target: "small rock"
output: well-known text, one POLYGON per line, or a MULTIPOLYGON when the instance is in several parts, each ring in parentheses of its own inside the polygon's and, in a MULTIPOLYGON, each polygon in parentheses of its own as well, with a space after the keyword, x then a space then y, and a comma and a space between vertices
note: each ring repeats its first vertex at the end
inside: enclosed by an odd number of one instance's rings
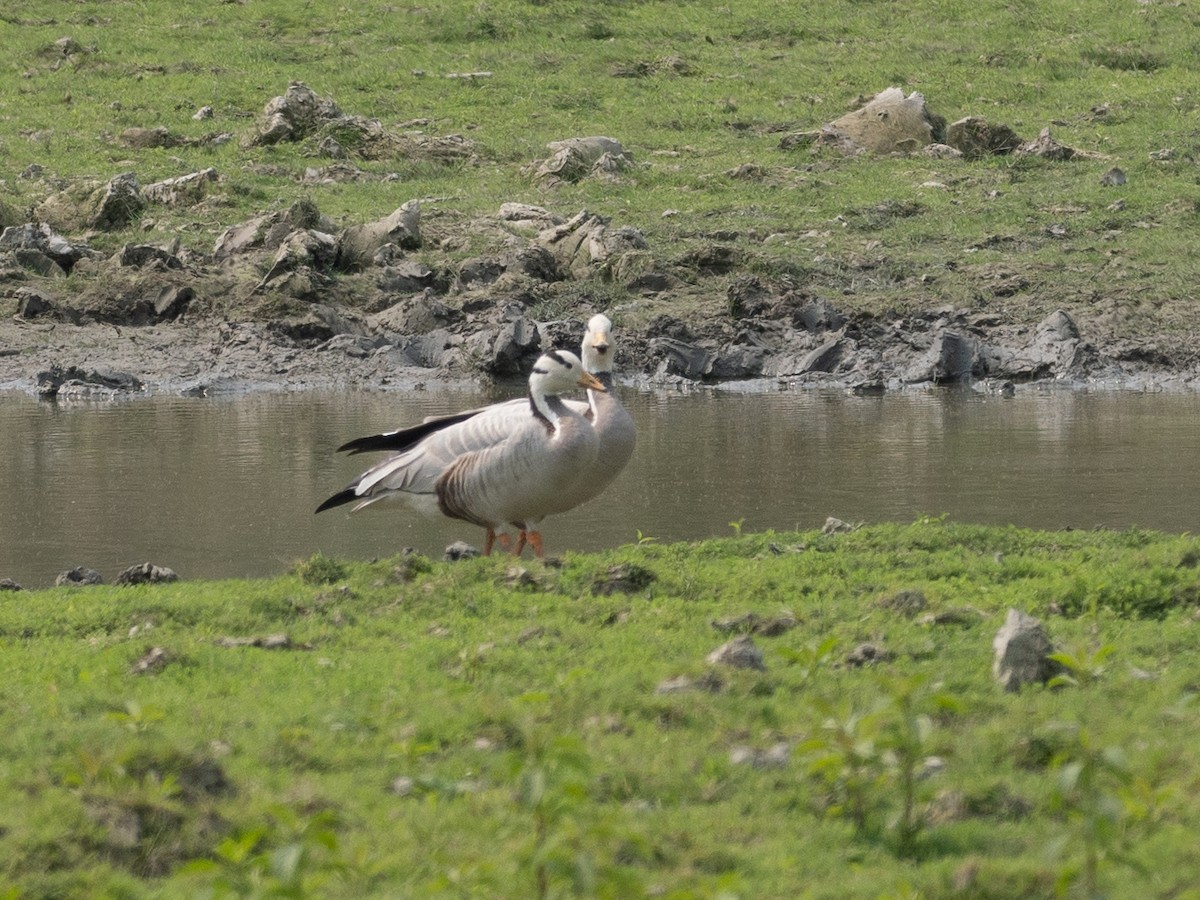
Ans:
POLYGON ((659 683, 655 689, 655 694, 668 694, 695 691, 703 691, 711 693, 719 692, 725 684, 715 672, 708 672, 698 678, 682 675, 667 679, 659 683))
POLYGON ((848 523, 835 517, 829 516, 826 520, 822 528, 822 534, 833 534, 848 533, 856 530, 857 526, 848 523))
POLYGON ((206 105, 199 108, 192 116, 193 120, 201 121, 213 118, 214 111, 211 105, 206 105))
POLYGON ((796 618, 789 613, 769 618, 763 618, 753 611, 742 615, 711 621, 712 625, 715 629, 724 633, 730 633, 739 632, 745 634, 754 634, 764 637, 776 637, 794 628, 798 623, 796 618))
POLYGON ((989 155, 999 155, 1010 154, 1022 144, 1021 138, 1008 126, 989 123, 986 119, 976 116, 968 116, 949 125, 946 132, 946 143, 959 151, 967 158, 974 159, 989 155))
POLYGON ((970 627, 980 623, 986 616, 979 610, 969 607, 960 607, 927 614, 917 619, 917 624, 925 626, 953 626, 970 627))
POLYGON ((1009 609, 1004 625, 992 640, 995 653, 992 673, 1006 691, 1014 692, 1031 683, 1044 683, 1062 671, 1061 665, 1048 657, 1055 649, 1042 624, 1039 620, 1016 609, 1009 609))
POLYGON ((54 300, 34 288, 21 287, 15 292, 18 300, 17 316, 24 319, 36 318, 52 314, 58 310, 54 300))
POLYGON ((765 750, 744 746, 733 747, 730 752, 730 762, 735 765, 748 765, 755 769, 784 768, 791 758, 791 746, 786 741, 782 741, 765 750))
POLYGON ((156 674, 164 669, 171 660, 170 654, 161 647, 154 647, 149 650, 131 666, 131 673, 136 674, 156 674))
POLYGON ((444 561, 456 562, 480 556, 480 552, 477 548, 462 541, 456 541, 446 547, 443 556, 444 561))
POLYGON ((764 672, 766 668, 763 655, 761 651, 749 636, 743 635, 733 639, 717 648, 709 654, 706 660, 711 664, 731 666, 735 668, 749 668, 764 672))
POLYGON ((943 758, 938 756, 929 756, 924 759, 916 774, 917 779, 927 779, 941 774, 945 771, 947 764, 943 758))
POLYGON ((404 797, 409 796, 414 791, 414 780, 409 776, 398 776, 391 784, 390 788, 391 792, 399 796, 404 797))
POLYGON ((1101 178, 1101 184, 1105 186, 1120 186, 1127 183, 1127 178, 1125 172, 1118 167, 1114 167, 1105 173, 1101 178))
POLYGON ((855 647, 847 656, 845 661, 847 665, 853 668, 862 667, 888 661, 892 655, 881 647, 871 643, 862 643, 855 647))
POLYGON ((60 573, 55 580, 56 586, 79 586, 103 584, 103 579, 98 571, 84 567, 77 567, 70 570, 60 573))
POLYGON ((921 590, 902 590, 891 596, 880 599, 877 604, 879 607, 893 611, 910 618, 925 609, 929 603, 921 590))
POLYGON ((23 590, 22 586, 10 578, 0 578, 0 591, 10 591, 14 592, 23 590))
POLYGON ((170 583, 178 580, 178 576, 173 570, 146 562, 142 564, 129 567, 122 571, 115 580, 115 585, 131 585, 165 583, 170 583))
POLYGON ((218 646, 227 648, 256 647, 264 649, 288 649, 294 646, 286 633, 276 633, 263 636, 243 637, 223 637, 217 640, 218 646))
POLYGON ((631 594, 643 590, 656 580, 656 575, 651 571, 635 564, 620 564, 609 568, 604 575, 596 577, 591 588, 593 596, 610 596, 617 593, 631 594))
POLYGON ((547 632, 544 626, 538 625, 531 626, 523 630, 516 638, 518 645, 522 645, 530 641, 545 636, 547 632))
POLYGON ((506 570, 504 582, 506 586, 513 588, 521 588, 536 587, 539 583, 538 579, 534 576, 526 569, 520 566, 511 566, 506 570))

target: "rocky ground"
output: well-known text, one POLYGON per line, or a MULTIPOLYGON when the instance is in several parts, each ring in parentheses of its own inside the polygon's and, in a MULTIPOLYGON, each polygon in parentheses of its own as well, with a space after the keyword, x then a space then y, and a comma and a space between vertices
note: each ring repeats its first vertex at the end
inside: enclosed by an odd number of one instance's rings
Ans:
MULTIPOLYGON (((0 242, 0 332, 0 388, 59 398, 347 387, 387 389, 521 377, 544 347, 574 345, 591 313, 608 310, 618 324, 620 374, 634 381, 660 384, 831 385, 867 393, 934 384, 969 383, 1004 392, 1046 382, 1141 389, 1193 389, 1200 385, 1200 362, 1180 328, 1131 328, 1065 282, 1058 302, 1052 277, 1011 267, 974 272, 987 309, 923 308, 915 301, 899 312, 870 313, 837 303, 851 288, 834 278, 803 283, 757 274, 734 235, 714 237, 699 249, 651 248, 640 230, 582 210, 568 220, 533 205, 506 203, 492 216, 469 220, 449 209, 410 201, 379 221, 342 228, 307 200, 226 228, 208 253, 171 245, 128 243, 110 254, 91 249, 86 235, 121 229, 153 207, 200 208, 221 179, 210 169, 144 187, 129 173, 104 182, 56 185, 46 178, 45 197, 26 222, 9 210, 0 242), (1032 280, 1040 285, 1038 309, 1003 302, 1032 280), (464 246, 487 250, 464 259, 464 246)), ((363 142, 392 140, 369 122, 345 117, 299 84, 269 104, 257 140, 284 139, 306 122, 334 115, 341 134, 353 124, 363 142)), ((531 177, 567 180, 621 171, 627 157, 617 141, 589 137, 559 144, 531 177)), ((977 145, 1000 142, 1003 152, 1015 152, 1007 132, 970 119, 943 130, 962 149, 931 142, 932 126, 900 92, 883 93, 917 125, 899 139, 937 153, 979 152, 977 145)), ((794 140, 866 141, 855 113, 840 127, 794 140)), ((458 157, 471 151, 463 142, 441 141, 407 150, 458 157)), ((1024 152, 1060 155, 1069 151, 1044 134, 1024 152)), ((323 178, 354 177, 349 163, 335 163, 316 173, 323 178)), ((138 130, 126 143, 169 141, 165 132, 138 130)))
MULTIPOLYGON (((217 392, 348 387, 387 389, 520 377, 545 346, 573 346, 587 317, 599 308, 563 270, 571 262, 553 251, 569 240, 573 255, 608 251, 609 229, 603 220, 583 214, 572 223, 551 224, 509 251, 463 263, 451 278, 405 260, 376 262, 362 272, 322 271, 313 258, 322 248, 314 234, 329 236, 331 256, 342 243, 325 232, 287 230, 287 240, 234 263, 132 246, 107 259, 78 259, 70 284, 21 274, 6 283, 17 314, 0 321, 0 388, 68 398, 163 392, 203 395, 217 392), (230 316, 210 299, 235 292, 265 294, 252 315, 230 316)), ((1163 334, 1132 340, 1101 320, 1062 307, 1031 323, 968 310, 930 309, 881 316, 841 311, 835 302, 746 274, 688 281, 667 269, 637 273, 628 315, 617 307, 620 373, 640 383, 746 385, 828 385, 871 392, 934 384, 973 383, 1004 391, 1043 382, 1128 388, 1191 389, 1200 384, 1200 369, 1187 342, 1163 334)), ((615 245, 636 244, 636 236, 617 234, 615 245)))

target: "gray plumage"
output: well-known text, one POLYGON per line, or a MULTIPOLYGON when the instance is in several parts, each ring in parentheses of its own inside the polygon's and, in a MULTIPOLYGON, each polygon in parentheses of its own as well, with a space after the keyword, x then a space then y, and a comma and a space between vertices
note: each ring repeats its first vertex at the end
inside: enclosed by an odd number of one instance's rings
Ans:
MULTIPOLYGON (((588 402, 566 400, 567 407, 588 419, 596 430, 599 443, 595 464, 568 491, 569 509, 599 495, 623 470, 632 456, 636 443, 636 429, 632 418, 616 395, 613 373, 615 350, 610 319, 601 313, 590 318, 581 346, 582 366, 604 385, 605 391, 588 389, 588 402)), ((517 399, 487 407, 426 419, 419 425, 353 440, 338 449, 354 453, 382 450, 403 452, 421 445, 432 455, 448 462, 461 454, 484 449, 504 439, 512 429, 521 425, 527 413, 527 399, 517 399)))
POLYGON ((517 551, 523 546, 526 532, 537 556, 543 553, 538 524, 547 516, 571 508, 570 487, 594 465, 600 441, 595 430, 579 411, 561 400, 559 394, 580 386, 604 393, 603 383, 587 373, 574 353, 553 350, 539 358, 530 377, 529 399, 498 404, 464 420, 459 413, 454 423, 433 432, 408 449, 366 471, 349 487, 325 501, 317 511, 353 501, 355 511, 389 498, 405 496, 429 506, 433 503, 445 514, 486 528, 485 553, 490 553, 497 529, 509 523, 523 532, 517 551))

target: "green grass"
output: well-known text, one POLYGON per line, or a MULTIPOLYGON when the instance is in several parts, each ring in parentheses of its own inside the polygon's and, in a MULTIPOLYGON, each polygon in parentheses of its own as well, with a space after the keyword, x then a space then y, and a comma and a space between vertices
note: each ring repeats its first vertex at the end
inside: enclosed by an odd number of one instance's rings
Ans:
POLYGON ((144 183, 214 165, 224 179, 215 197, 194 210, 153 210, 126 232, 92 237, 103 250, 130 240, 180 239, 205 252, 224 226, 306 195, 342 224, 377 219, 414 196, 451 217, 445 231, 477 253, 485 247, 456 229, 457 218, 491 214, 507 200, 541 203, 567 216, 585 207, 643 231, 664 266, 713 238, 739 247, 745 268, 834 293, 842 306, 878 311, 953 303, 1035 320, 1058 304, 1121 319, 1132 335, 1151 329, 1191 332, 1198 267, 1191 241, 1200 201, 1194 168, 1200 112, 1191 88, 1200 14, 1189 4, 946 0, 911 4, 849 0, 796 7, 763 0, 727 5, 663 0, 591 4, 506 0, 405 4, 145 2, 47 2, 0 17, 5 76, 0 83, 0 198, 19 211, 41 200, 46 185, 16 177, 31 163, 44 165, 53 179, 101 178, 132 169, 144 183), (779 148, 782 133, 816 128, 842 114, 855 97, 894 85, 925 93, 932 110, 950 121, 972 113, 1011 126, 1028 139, 1049 125, 1063 142, 1110 158, 1063 163, 1003 158, 949 162, 922 158, 848 159, 779 148), (282 93, 290 80, 301 80, 351 114, 377 117, 390 129, 466 135, 477 146, 478 165, 407 159, 352 160, 373 177, 393 173, 400 179, 311 186, 300 182, 305 167, 324 164, 310 143, 251 149, 201 140, 221 130, 245 138, 267 99, 282 93), (592 180, 552 190, 532 184, 522 168, 546 156, 545 142, 596 132, 619 138, 639 163, 619 184, 592 180), (198 145, 133 151, 119 144, 121 130, 160 126, 198 145), (1099 177, 1115 164, 1128 172, 1126 188, 1103 188, 1099 177), (747 162, 763 167, 762 178, 732 178, 726 173, 747 162), (64 58, 54 41, 70 36, 82 48, 64 58), (1018 290, 995 290, 1015 270, 1025 278, 1018 290), (463 81, 446 75, 479 70, 491 77, 463 81), (194 122, 192 112, 211 104, 215 118, 194 122))
POLYGON ((838 535, 765 533, 680 545, 645 543, 547 565, 496 558, 448 564, 402 557, 369 564, 315 557, 279 579, 15 593, 0 602, 0 895, 25 898, 81 896, 510 897, 910 897, 1193 896, 1196 852, 1200 666, 1193 651, 1200 583, 1196 538, 1141 531, 1048 533, 958 525, 931 519, 838 535), (992 637, 1011 606, 1043 618, 1069 668, 1059 687, 1004 694, 991 678, 992 637), (706 655, 729 638, 711 623, 748 613, 797 620, 785 634, 755 637, 766 671, 708 665, 706 655), (633 594, 594 592, 616 567, 642 578, 633 594), (882 662, 857 668, 847 661, 863 642, 883 650, 882 662), (663 694, 658 685, 683 675, 695 689, 663 694), (967 610, 951 623, 932 624, 925 615, 967 610), (286 647, 261 646, 263 637, 283 634, 286 647))

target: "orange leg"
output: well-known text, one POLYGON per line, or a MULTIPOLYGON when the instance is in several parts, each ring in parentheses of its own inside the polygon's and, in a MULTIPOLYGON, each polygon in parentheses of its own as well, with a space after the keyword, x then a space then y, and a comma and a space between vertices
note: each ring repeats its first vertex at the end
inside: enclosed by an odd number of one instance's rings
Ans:
POLYGON ((519 529, 518 536, 513 548, 513 554, 518 557, 520 556, 527 542, 527 533, 525 529, 519 529))
POLYGON ((503 532, 496 536, 496 541, 500 546, 502 550, 506 551, 510 550, 512 543, 511 536, 503 532))
POLYGON ((544 555, 543 540, 540 531, 532 531, 528 533, 528 541, 535 555, 539 559, 544 559, 544 555))
POLYGON ((493 528, 487 526, 483 551, 482 552, 483 556, 490 556, 491 553, 496 540, 496 534, 493 528))

